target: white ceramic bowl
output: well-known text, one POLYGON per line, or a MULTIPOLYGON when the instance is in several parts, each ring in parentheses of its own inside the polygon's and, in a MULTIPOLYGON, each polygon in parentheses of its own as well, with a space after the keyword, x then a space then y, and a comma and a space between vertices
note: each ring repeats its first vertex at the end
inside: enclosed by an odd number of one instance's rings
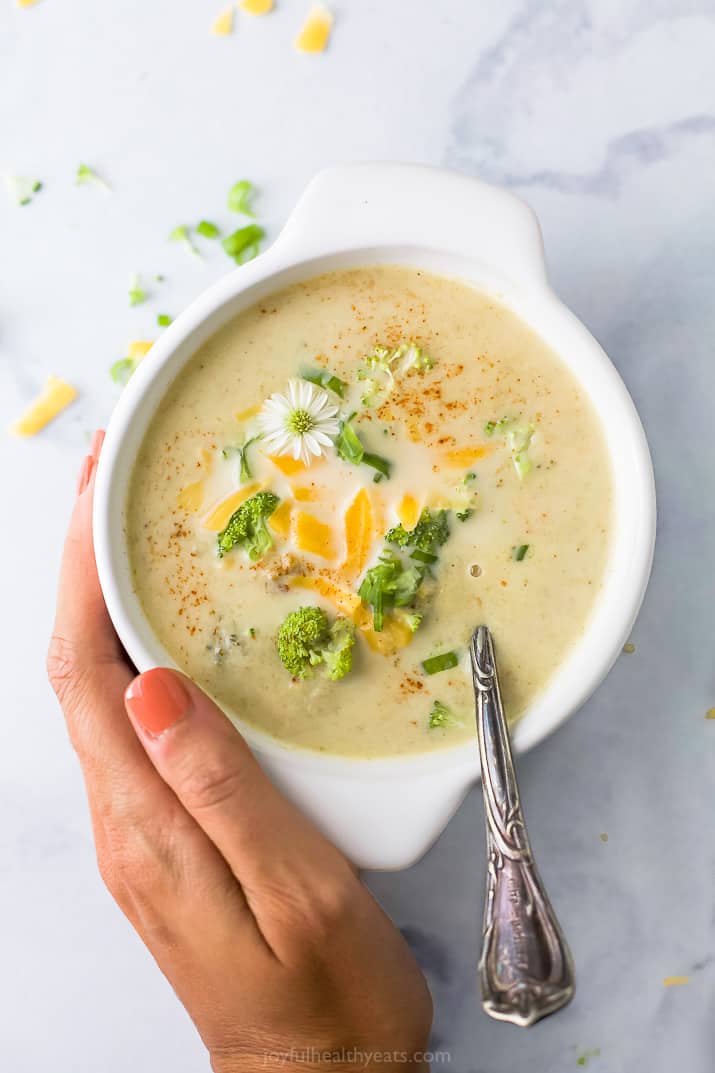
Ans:
MULTIPOLYGON (((547 283, 540 230, 532 210, 508 192, 454 173, 409 165, 360 164, 322 170, 310 183, 275 243, 256 260, 228 274, 197 299, 162 335, 121 396, 109 426, 98 469, 94 519, 94 540, 100 579, 111 617, 125 648, 139 670, 173 663, 147 622, 133 590, 124 535, 124 511, 130 475, 140 443, 157 406, 172 380, 205 340, 239 311, 286 285, 332 269, 379 263, 402 263, 466 281, 504 302, 556 351, 583 387, 603 422, 611 458, 615 495, 614 535, 604 585, 584 635, 515 729, 515 749, 522 752, 540 741, 583 704, 612 666, 629 634, 644 595, 651 564, 655 531, 655 497, 651 462, 643 429, 627 390, 602 348, 554 294, 547 283)), ((440 833, 479 774, 477 750, 469 745, 425 756, 372 760, 351 760, 289 749, 249 727, 241 728, 274 781, 361 867, 397 870, 417 860, 440 833)))

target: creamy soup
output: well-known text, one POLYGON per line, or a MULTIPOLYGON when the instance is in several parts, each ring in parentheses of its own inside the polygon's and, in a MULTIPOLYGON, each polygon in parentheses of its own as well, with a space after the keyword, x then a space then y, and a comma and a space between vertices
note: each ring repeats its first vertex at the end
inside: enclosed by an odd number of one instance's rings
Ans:
POLYGON ((155 415, 139 453, 130 487, 126 525, 136 591, 154 631, 178 665, 217 699, 227 713, 292 746, 338 754, 371 757, 421 752, 459 745, 474 736, 474 703, 466 649, 475 626, 486 622, 495 638, 505 705, 511 721, 522 715, 584 631, 604 574, 611 524, 611 481, 602 429, 582 389, 553 352, 507 308, 464 284, 405 267, 382 266, 335 272, 289 287, 238 316, 203 346, 172 384, 155 415), (283 622, 298 608, 320 608, 325 615, 292 616, 277 644, 283 622), (268 519, 240 510, 257 495, 268 519), (292 456, 306 450, 310 465, 292 456))

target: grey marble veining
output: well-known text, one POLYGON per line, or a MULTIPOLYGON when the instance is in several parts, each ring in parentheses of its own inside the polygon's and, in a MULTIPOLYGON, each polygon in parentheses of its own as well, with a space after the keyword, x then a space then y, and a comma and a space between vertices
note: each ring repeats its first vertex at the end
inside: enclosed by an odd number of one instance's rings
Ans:
POLYGON ((46 0, 28 12, 6 6, 0 15, 0 169, 39 176, 46 186, 31 205, 18 210, 0 197, 0 410, 7 425, 51 372, 64 374, 82 391, 79 402, 34 442, 2 441, 4 499, 2 596, 3 712, 0 724, 0 907, 3 953, 0 975, 0 1068, 25 1073, 51 1068, 63 1073, 192 1072, 208 1068, 192 1028, 154 964, 106 894, 96 873, 81 780, 43 671, 43 650, 51 619, 59 546, 88 433, 106 421, 117 394, 106 373, 129 339, 154 337, 156 312, 175 313, 227 267, 219 249, 199 265, 165 242, 175 224, 221 214, 225 190, 244 173, 262 185, 259 214, 273 236, 313 170, 336 160, 392 158, 447 164, 510 186, 532 203, 541 218, 553 286, 604 344, 634 396, 649 436, 658 486, 659 534, 652 582, 632 638, 637 651, 620 659, 607 681, 577 716, 519 763, 523 797, 536 856, 575 953, 578 995, 568 1010, 526 1032, 490 1022, 478 1011, 475 971, 482 903, 484 846, 480 800, 473 793, 426 859, 404 874, 370 876, 371 887, 404 932, 428 975, 436 1003, 434 1048, 449 1051, 456 1073, 567 1073, 587 1066, 596 1073, 710 1073, 715 1065, 715 841, 713 834, 715 723, 703 717, 715 703, 713 644, 715 521, 712 431, 715 390, 715 70, 715 4, 710 0, 454 0, 450 2, 341 0, 331 52, 316 59, 294 56, 289 45, 306 5, 285 0, 268 20, 240 20, 235 36, 223 42, 209 36, 210 9, 128 0, 110 14, 83 0, 70 7, 46 0), (146 306, 129 310, 126 291, 132 271, 167 275, 146 306), (72 185, 79 161, 95 165, 113 186, 112 195, 72 185), (664 988, 664 976, 688 975, 685 987, 664 988))

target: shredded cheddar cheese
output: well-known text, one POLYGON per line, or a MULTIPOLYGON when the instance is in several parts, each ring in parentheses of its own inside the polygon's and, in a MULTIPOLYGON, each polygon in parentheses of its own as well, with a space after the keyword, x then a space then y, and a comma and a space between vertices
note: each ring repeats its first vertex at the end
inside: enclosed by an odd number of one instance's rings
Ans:
POLYGON ((252 15, 265 15, 272 11, 274 4, 274 0, 240 0, 239 6, 242 11, 252 15))
POLYGON ((296 460, 289 456, 274 456, 270 455, 269 459, 284 475, 291 476, 306 469, 304 462, 300 459, 296 460))
POLYGON ((342 572, 349 577, 354 577, 361 573, 366 564, 373 536, 373 529, 374 523, 372 505, 367 491, 363 488, 359 490, 345 514, 345 527, 346 557, 342 567, 342 572))
POLYGON ((300 510, 296 516, 296 544, 299 550, 309 552, 322 558, 330 560, 336 558, 336 551, 333 538, 333 532, 329 526, 313 516, 300 510))
POLYGON ((666 976, 663 981, 663 985, 666 987, 679 986, 687 984, 690 982, 689 976, 683 975, 674 975, 670 976, 666 976))
POLYGON ((215 19, 211 26, 211 31, 214 35, 223 36, 231 35, 233 28, 233 20, 234 14, 232 6, 223 10, 215 19))
POLYGON ((489 455, 493 449, 488 445, 481 445, 479 446, 462 448, 449 450, 445 452, 444 457, 445 464, 451 467, 458 468, 465 468, 477 461, 489 455))
POLYGON ((199 480, 188 485, 179 492, 177 498, 177 504, 180 508, 185 510, 190 513, 195 513, 201 508, 204 493, 203 482, 199 480))
POLYGON ((315 4, 311 9, 305 22, 294 43, 296 49, 301 52, 308 53, 319 53, 324 51, 328 44, 334 20, 331 12, 321 4, 315 4))
POLYGON ((354 593, 344 589, 325 576, 318 575, 316 576, 296 576, 290 579, 291 587, 306 588, 317 592, 332 603, 337 610, 349 617, 356 623, 362 611, 360 598, 354 593))
POLYGON ((153 341, 141 340, 134 340, 129 342, 126 357, 133 360, 140 360, 144 358, 153 345, 153 341))
POLYGON ((419 519, 421 511, 420 504, 415 496, 408 493, 404 495, 396 510, 397 515, 400 522, 405 530, 410 531, 414 529, 419 519))
POLYGON ((280 537, 284 539, 289 535, 291 522, 292 506, 290 500, 283 500, 270 517, 268 523, 270 528, 280 537))
POLYGON ((30 406, 16 423, 12 426, 10 431, 16 435, 25 437, 34 436, 39 432, 74 400, 77 395, 76 389, 64 381, 51 375, 47 380, 42 393, 30 406))
POLYGON ((261 484, 255 483, 242 487, 233 493, 216 506, 213 510, 203 521, 203 527, 211 531, 220 532, 225 528, 232 515, 241 504, 261 489, 261 484))
POLYGON ((399 649, 405 647, 412 641, 414 634, 407 624, 388 614, 385 617, 382 631, 376 632, 371 625, 372 617, 368 617, 367 624, 358 624, 362 635, 371 649, 384 656, 394 655, 399 649))

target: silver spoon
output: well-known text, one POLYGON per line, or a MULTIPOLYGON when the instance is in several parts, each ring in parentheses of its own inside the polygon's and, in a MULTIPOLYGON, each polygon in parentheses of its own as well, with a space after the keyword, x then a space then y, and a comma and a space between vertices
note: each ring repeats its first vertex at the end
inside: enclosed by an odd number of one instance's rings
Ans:
POLYGON ((482 947, 479 968, 483 1010, 491 1017, 526 1027, 566 1005, 573 996, 575 986, 573 964, 569 949, 540 878, 534 862, 521 807, 508 730, 500 693, 492 639, 488 627, 480 625, 472 636, 470 649, 477 713, 477 723, 486 823, 488 861, 482 947))

